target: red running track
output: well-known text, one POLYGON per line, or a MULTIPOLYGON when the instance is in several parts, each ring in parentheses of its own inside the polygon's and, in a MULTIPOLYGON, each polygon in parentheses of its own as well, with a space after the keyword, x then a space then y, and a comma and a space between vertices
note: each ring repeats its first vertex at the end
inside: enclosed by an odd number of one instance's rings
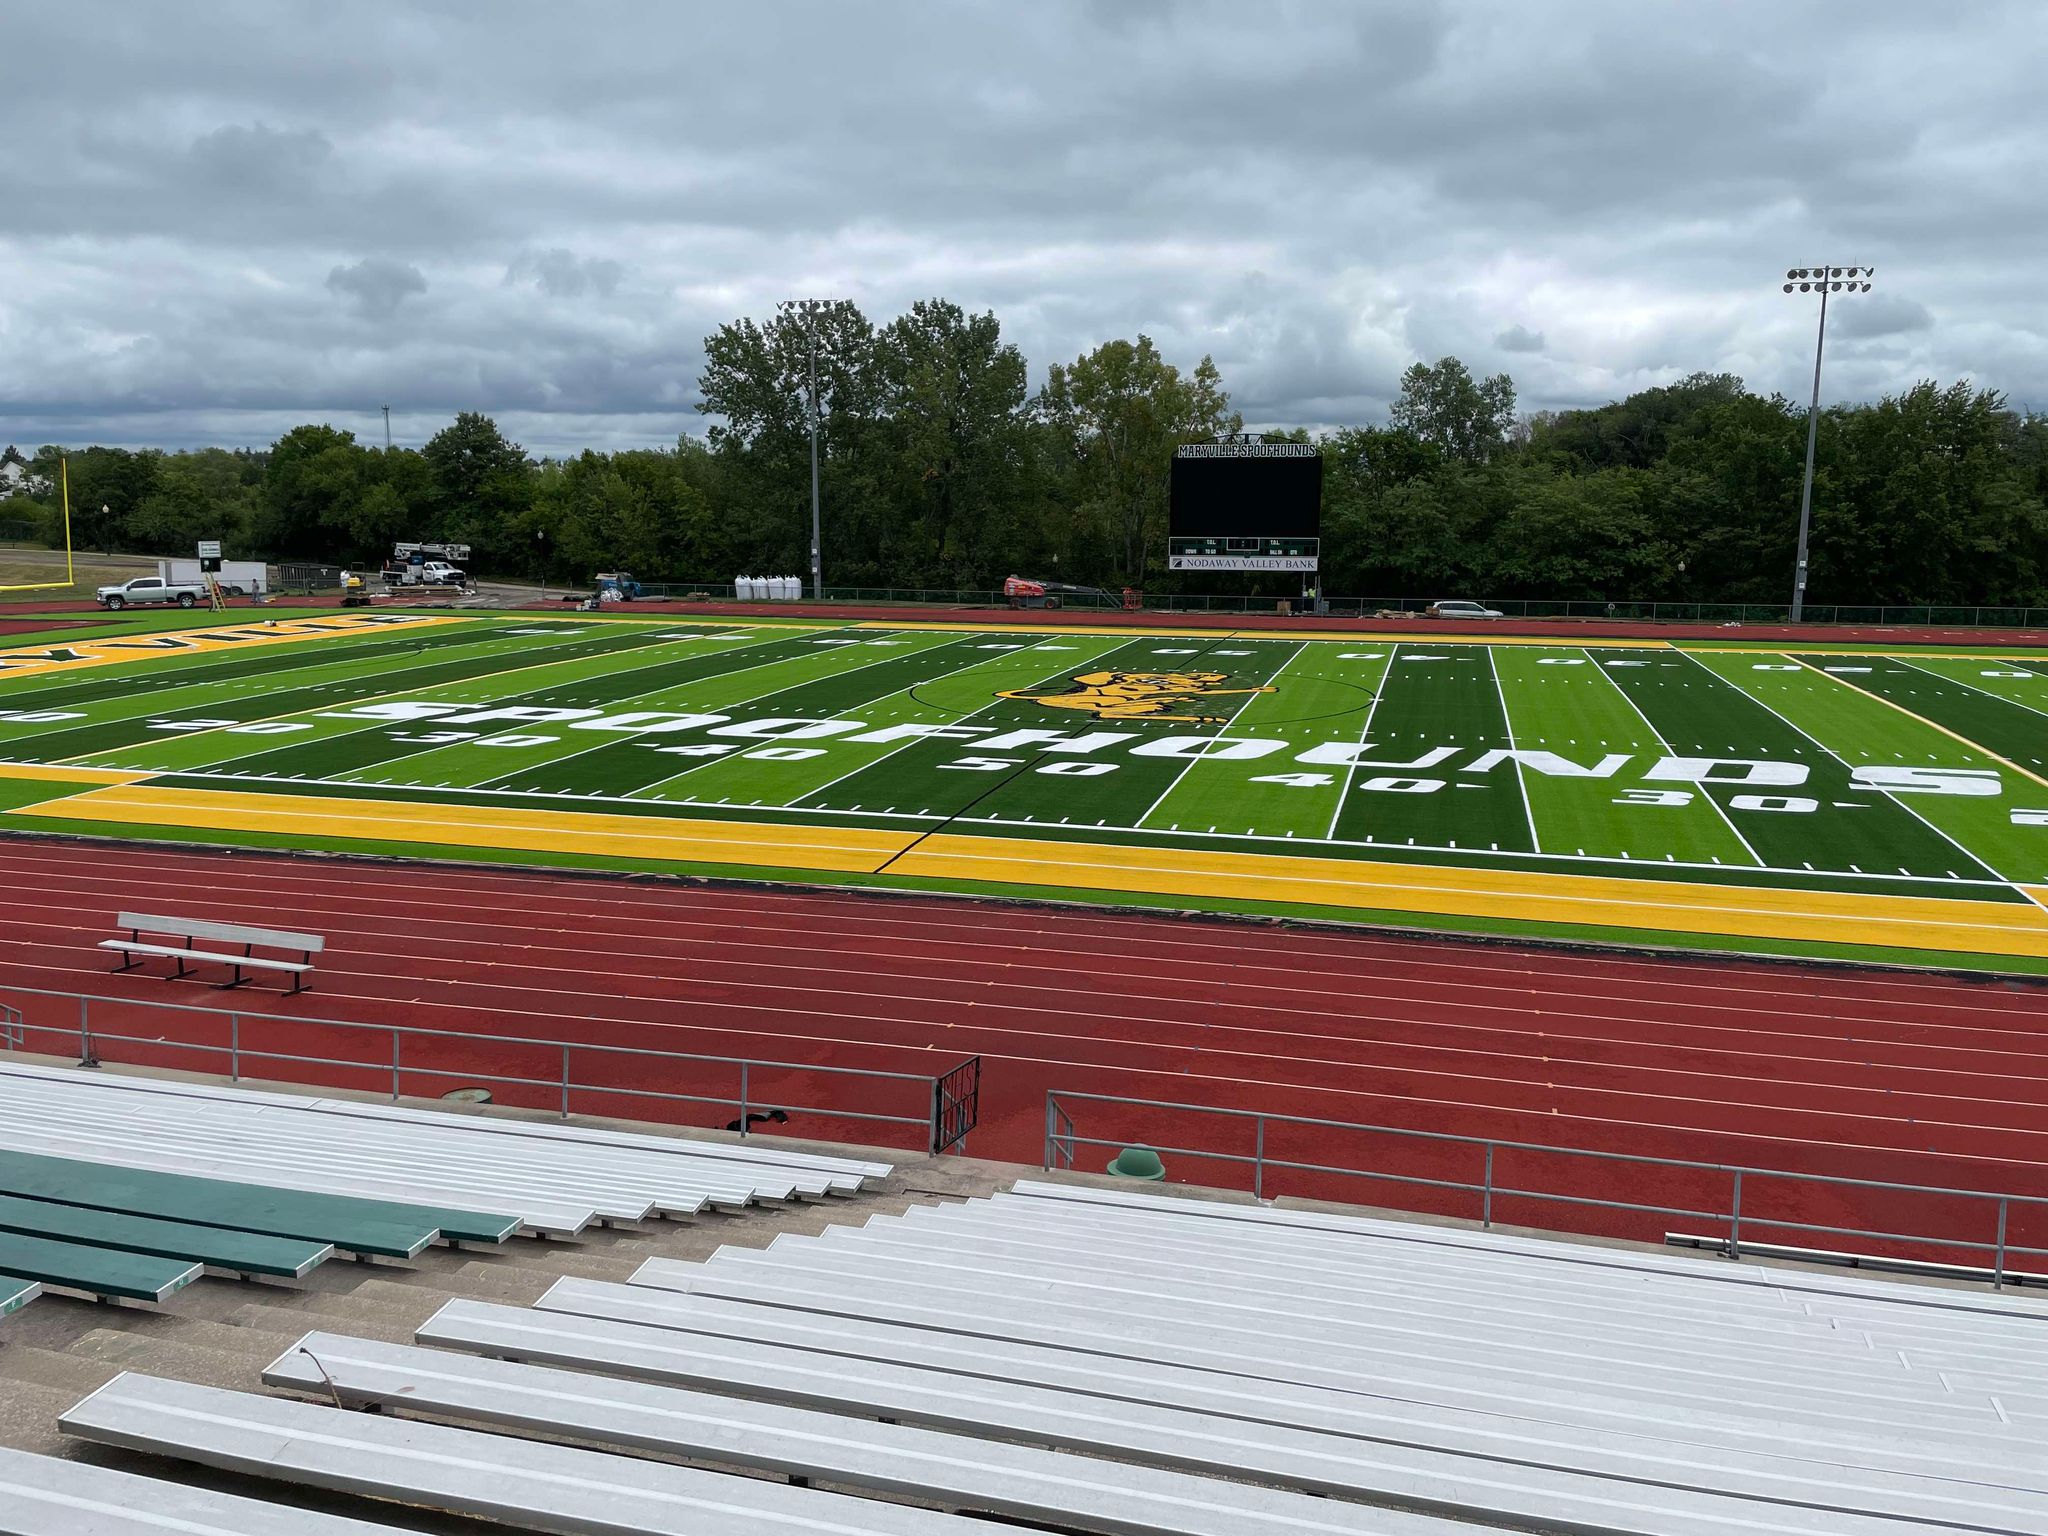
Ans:
MULTIPOLYGON (((13 839, 0 840, 0 987, 60 989, 288 1016, 932 1074, 976 1053, 986 1062, 976 1155, 1037 1163, 1049 1087, 1615 1152, 2048 1196, 2048 986, 2024 982, 1503 947, 1422 938, 971 902, 13 839), (329 939, 309 994, 221 993, 149 974, 111 975, 97 944, 133 908, 315 931, 329 939)), ((1718 1202, 1727 1180, 1504 1152, 1503 1184, 1684 1205, 1718 1202)), ((1446 1179, 1477 1177, 1478 1153, 1369 1136, 1274 1129, 1268 1155, 1446 1179)), ((754 1074, 751 1098, 792 1107, 792 1134, 887 1140, 831 1113, 832 1108, 922 1112, 912 1086, 831 1084, 754 1074)), ((439 1091, 488 1073, 552 1078, 560 1053, 462 1041, 407 1051, 407 1092, 439 1091)), ((1241 1121, 1096 1110, 1081 1115, 1081 1134, 1248 1153, 1252 1132, 1241 1121)), ((1754 1183, 1749 1208, 1854 1226, 1900 1210, 1899 1201, 1754 1183)), ((308 1024, 243 1031, 244 1046, 377 1062, 386 1043, 308 1024)), ((679 1082, 675 1066, 592 1054, 577 1059, 577 1079, 616 1087, 730 1094, 734 1083, 679 1082)), ((190 1013, 96 1007, 96 1030, 224 1044, 226 1023, 190 1013)), ((1281 1176, 1274 1189, 1465 1211, 1466 1197, 1281 1176)), ((76 1008, 17 996, 49 1052, 70 1048, 76 1008)), ((361 1087, 389 1085, 382 1071, 272 1065, 251 1073, 361 1087)), ((126 1045, 106 1057, 224 1072, 224 1056, 126 1045)), ((1586 1211, 1524 1204, 1496 1215, 1537 1225, 1600 1226, 1586 1211)), ((678 1109, 621 1093, 577 1107, 660 1118, 678 1109)), ((1236 1185, 1243 1172, 1181 1157, 1176 1174, 1236 1185)), ((2048 1212, 2012 1238, 2048 1246, 2048 1212)), ((721 1124, 733 1111, 704 1108, 684 1118, 721 1124)))

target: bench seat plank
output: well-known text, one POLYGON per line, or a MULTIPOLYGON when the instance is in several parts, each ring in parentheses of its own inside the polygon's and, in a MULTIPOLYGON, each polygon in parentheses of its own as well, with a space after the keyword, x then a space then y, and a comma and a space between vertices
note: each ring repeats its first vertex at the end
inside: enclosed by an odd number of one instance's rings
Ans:
POLYGON ((135 932, 160 933, 232 943, 261 945, 318 954, 325 946, 321 936, 206 920, 124 912, 117 915, 116 926, 135 932))
MULTIPOLYGON (((189 1176, 430 1209, 446 1214, 434 1226, 451 1241, 499 1242, 503 1234, 524 1230, 566 1237, 579 1234, 600 1218, 592 1204, 484 1182, 424 1160, 367 1154, 350 1147, 261 1144, 221 1132, 202 1137, 157 1124, 146 1127, 28 1110, 12 1102, 0 1104, 0 1147, 189 1176)), ((626 1219, 645 1220, 652 1208, 643 1200, 626 1219)))
MULTIPOLYGON (((1087 1459, 1065 1452, 839 1416, 807 1408, 585 1374, 313 1332, 264 1371, 265 1383, 318 1396, 332 1387, 349 1406, 361 1403, 599 1446, 809 1480, 872 1495, 917 1498, 1063 1530, 1149 1536, 1354 1536, 1362 1528, 1356 1509, 1328 1499, 1159 1468, 1087 1459)), ((1470 1536, 1471 1527, 1423 1516, 1380 1513, 1371 1527, 1377 1536, 1470 1536)))
POLYGON ((334 1254, 331 1244, 259 1234, 0 1194, 0 1231, 187 1261, 242 1273, 300 1278, 334 1254))
POLYGON ((43 1293, 39 1282, 9 1275, 0 1275, 0 1317, 19 1309, 43 1293))
POLYGON ((927 1428, 995 1441, 1013 1441, 1204 1475, 1245 1479, 1367 1504, 1452 1516, 1487 1526, 1658 1536, 1859 1536, 1927 1531, 1917 1518, 1893 1518, 1903 1506, 1971 1530, 2037 1530, 2044 1502, 2038 1493, 1992 1482, 1965 1484, 1944 1471, 1920 1477, 1789 1454, 1782 1435, 1761 1452, 1705 1456, 1684 1431, 1667 1440, 1621 1435, 1581 1441, 1576 1450, 1542 1445, 1550 1426, 1512 1414, 1476 1415, 1464 1449, 1453 1451, 1402 1425, 1397 1411, 1383 1436, 1325 1433, 1108 1393, 1072 1392, 1025 1381, 985 1379, 977 1372, 910 1367, 832 1351, 685 1334, 656 1328, 538 1317, 529 1310, 461 1301, 447 1304, 417 1335, 421 1343, 927 1428))
POLYGON ((295 1508, 0 1446, 0 1529, 12 1536, 219 1536, 392 1536, 397 1527, 295 1508))
POLYGON ((257 956, 221 953, 178 946, 160 945, 113 939, 99 941, 98 948, 121 953, 223 964, 298 973, 310 971, 314 967, 306 962, 278 960, 257 956))
POLYGON ((132 1374, 122 1374, 59 1418, 60 1429, 98 1443, 187 1460, 224 1470, 466 1514, 528 1530, 632 1536, 763 1536, 763 1532, 802 1531, 817 1536, 987 1536, 986 1522, 761 1480, 421 1422, 335 1411, 329 1408, 132 1374))
MULTIPOLYGON (((402 1258, 414 1257, 445 1230, 440 1218, 458 1216, 429 1208, 298 1191, 257 1184, 166 1173, 102 1162, 51 1157, 20 1151, 0 1150, 0 1186, 17 1195, 98 1209, 152 1215, 196 1224, 330 1243, 346 1251, 402 1258)), ((491 1220, 500 1236, 476 1241, 500 1241, 517 1224, 509 1218, 472 1218, 468 1221, 491 1220)))
POLYGON ((0 1272, 105 1297, 157 1302, 201 1277, 203 1267, 188 1262, 0 1231, 0 1272))

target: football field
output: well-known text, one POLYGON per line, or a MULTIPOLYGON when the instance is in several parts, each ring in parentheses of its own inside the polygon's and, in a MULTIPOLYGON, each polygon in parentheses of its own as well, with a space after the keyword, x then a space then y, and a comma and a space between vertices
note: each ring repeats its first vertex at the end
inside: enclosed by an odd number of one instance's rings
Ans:
POLYGON ((244 621, 133 619, 0 642, 0 828, 970 892, 1767 953, 1834 955, 2031 971, 2048 967, 2048 656, 1990 650, 1774 650, 1763 644, 1619 642, 1588 646, 1499 638, 1027 627, 331 611, 244 621))

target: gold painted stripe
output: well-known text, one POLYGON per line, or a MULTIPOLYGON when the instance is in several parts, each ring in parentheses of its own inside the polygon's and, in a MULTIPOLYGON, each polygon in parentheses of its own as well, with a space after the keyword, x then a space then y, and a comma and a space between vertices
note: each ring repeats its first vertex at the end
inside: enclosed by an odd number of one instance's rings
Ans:
MULTIPOLYGON (((1974 753, 1988 759, 2041 786, 2048 787, 2048 779, 1944 725, 1908 708, 1892 699, 1864 688, 1845 677, 1814 668, 1803 662, 1797 662, 1803 667, 1864 697, 1888 707, 1916 722, 1955 741, 1974 753)), ((1798 657, 1788 656, 1790 660, 1798 661, 1798 657)))
POLYGON ((286 795, 151 786, 90 791, 25 809, 17 813, 43 818, 296 835, 806 869, 870 872, 914 840, 916 833, 835 826, 780 825, 593 812, 286 795))
POLYGON ((541 808, 433 804, 144 786, 112 786, 9 812, 33 818, 359 839, 433 846, 617 856, 744 867, 898 874, 989 883, 1227 899, 1694 934, 2048 958, 2048 888, 2025 890, 2040 905, 1371 861, 963 835, 841 826, 822 827, 541 808))
POLYGON ((0 779, 43 781, 55 784, 71 783, 88 784, 125 784, 143 781, 151 777, 151 773, 54 764, 26 764, 0 763, 0 779))
POLYGON ((934 834, 890 865, 893 873, 1173 895, 1244 898, 1339 907, 1701 933, 2048 957, 2048 912, 2034 905, 1750 886, 1731 886, 1487 869, 934 834))
POLYGON ((337 635, 379 634, 466 621, 469 616, 416 615, 394 618, 338 613, 296 619, 250 620, 242 623, 191 630, 143 633, 0 650, 0 679, 45 675, 122 663, 144 662, 186 655, 241 650, 337 635))

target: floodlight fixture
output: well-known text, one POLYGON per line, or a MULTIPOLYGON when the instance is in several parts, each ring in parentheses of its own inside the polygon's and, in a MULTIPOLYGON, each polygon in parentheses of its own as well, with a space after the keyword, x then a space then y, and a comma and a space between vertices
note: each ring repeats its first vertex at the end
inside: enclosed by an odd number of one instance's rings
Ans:
POLYGON ((1820 293, 1813 389, 1809 409, 1808 432, 1799 522, 1793 596, 1789 618, 1794 624, 1802 620, 1808 569, 1808 553, 1818 420, 1818 409, 1828 296, 1832 293, 1869 293, 1875 268, 1854 265, 1789 269, 1783 292, 1820 293))

